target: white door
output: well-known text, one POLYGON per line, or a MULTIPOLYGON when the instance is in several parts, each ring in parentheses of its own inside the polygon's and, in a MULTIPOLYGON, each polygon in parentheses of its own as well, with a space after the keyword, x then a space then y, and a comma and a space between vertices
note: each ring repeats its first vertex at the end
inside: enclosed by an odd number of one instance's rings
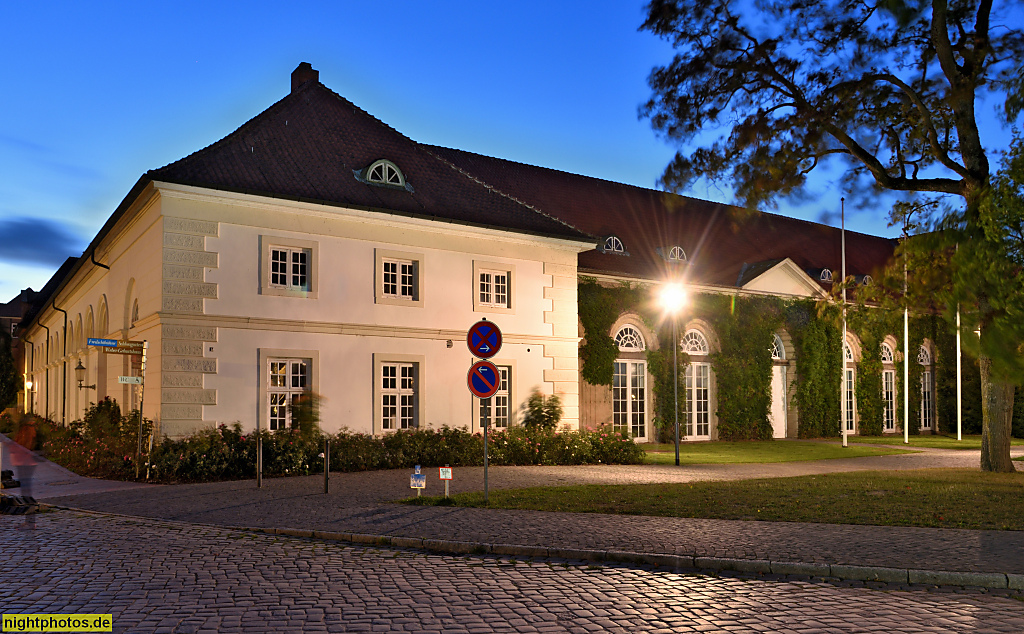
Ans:
POLYGON ((780 365, 773 366, 772 385, 772 401, 770 415, 770 421, 772 425, 773 433, 773 438, 785 438, 787 429, 786 377, 786 366, 780 365))

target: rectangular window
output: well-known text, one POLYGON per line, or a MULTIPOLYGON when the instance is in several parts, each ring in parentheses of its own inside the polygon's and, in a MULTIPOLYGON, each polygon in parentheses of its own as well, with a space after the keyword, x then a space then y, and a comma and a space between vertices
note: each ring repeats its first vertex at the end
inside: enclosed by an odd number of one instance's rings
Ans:
POLYGON ((850 368, 845 368, 844 395, 845 412, 844 412, 846 432, 851 433, 855 432, 855 402, 854 369, 850 368))
POLYGON ((410 429, 419 426, 416 415, 417 381, 417 364, 386 362, 381 364, 380 387, 381 409, 381 429, 387 431, 393 431, 397 429, 410 429))
POLYGON ((933 427, 933 395, 932 388, 931 371, 923 371, 921 375, 921 429, 930 431, 933 427))
POLYGON ((260 236, 261 249, 260 282, 260 293, 266 295, 312 298, 317 297, 317 261, 318 243, 309 241, 288 239, 276 236, 260 236))
POLYGON ((481 271, 478 276, 479 284, 479 304, 482 306, 501 308, 508 308, 508 273, 496 271, 481 271))
POLYGON ((375 249, 375 286, 374 295, 376 304, 411 306, 423 306, 423 301, 424 255, 415 253, 408 253, 375 249))
POLYGON ((511 366, 496 365, 499 373, 499 389, 491 399, 479 399, 479 425, 482 429, 485 419, 488 419, 491 426, 498 429, 505 429, 509 428, 511 417, 510 396, 511 376, 512 378, 511 366))
POLYGON ((894 386, 895 380, 895 370, 883 370, 882 381, 883 426, 885 432, 891 432, 895 431, 895 390, 894 386))
POLYGON ((291 428, 291 415, 289 411, 289 406, 309 390, 309 373, 310 359, 282 359, 274 358, 269 360, 267 372, 268 380, 267 394, 268 400, 268 428, 272 431, 291 428))
POLYGON ((686 391, 685 402, 686 424, 687 436, 698 439, 708 439, 710 435, 710 365, 705 363, 691 363, 686 366, 685 373, 685 387, 686 391))
POLYGON ((646 368, 644 362, 624 360, 614 362, 613 385, 612 389, 613 401, 613 430, 620 432, 628 432, 632 437, 642 440, 646 440, 646 368))

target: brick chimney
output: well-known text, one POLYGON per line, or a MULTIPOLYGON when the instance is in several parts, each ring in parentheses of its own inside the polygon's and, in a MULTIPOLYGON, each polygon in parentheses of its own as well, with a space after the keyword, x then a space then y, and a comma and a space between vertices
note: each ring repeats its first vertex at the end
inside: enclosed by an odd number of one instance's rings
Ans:
POLYGON ((301 62, 291 75, 291 92, 294 93, 302 86, 309 81, 319 82, 319 72, 312 68, 311 64, 307 62, 301 62))

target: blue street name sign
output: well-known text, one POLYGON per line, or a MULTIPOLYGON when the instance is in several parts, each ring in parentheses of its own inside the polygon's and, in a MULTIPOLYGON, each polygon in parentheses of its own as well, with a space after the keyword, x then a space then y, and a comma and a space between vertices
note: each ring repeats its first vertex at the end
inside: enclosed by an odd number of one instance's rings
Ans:
POLYGON ((468 385, 471 392, 476 396, 480 398, 489 398, 497 392, 500 382, 498 371, 495 365, 488 361, 479 361, 470 368, 467 378, 468 385))
POLYGON ((95 338, 87 338, 87 345, 91 346, 106 347, 117 347, 118 343, 118 340, 95 338))
POLYGON ((478 358, 487 359, 496 355, 501 348, 502 344, 502 334, 499 328, 494 323, 487 321, 479 321, 470 328, 467 335, 467 344, 471 353, 478 358))

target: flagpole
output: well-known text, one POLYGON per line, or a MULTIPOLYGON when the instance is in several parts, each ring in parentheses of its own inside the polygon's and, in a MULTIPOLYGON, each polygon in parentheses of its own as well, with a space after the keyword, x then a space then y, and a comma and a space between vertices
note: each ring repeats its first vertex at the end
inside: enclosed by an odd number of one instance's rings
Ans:
POLYGON ((841 197, 841 273, 842 285, 841 289, 842 297, 842 342, 840 348, 841 363, 840 382, 840 403, 842 446, 847 448, 848 442, 846 420, 846 401, 844 392, 846 388, 845 384, 846 378, 846 359, 845 352, 847 344, 847 314, 846 271, 845 219, 845 197, 841 197))

